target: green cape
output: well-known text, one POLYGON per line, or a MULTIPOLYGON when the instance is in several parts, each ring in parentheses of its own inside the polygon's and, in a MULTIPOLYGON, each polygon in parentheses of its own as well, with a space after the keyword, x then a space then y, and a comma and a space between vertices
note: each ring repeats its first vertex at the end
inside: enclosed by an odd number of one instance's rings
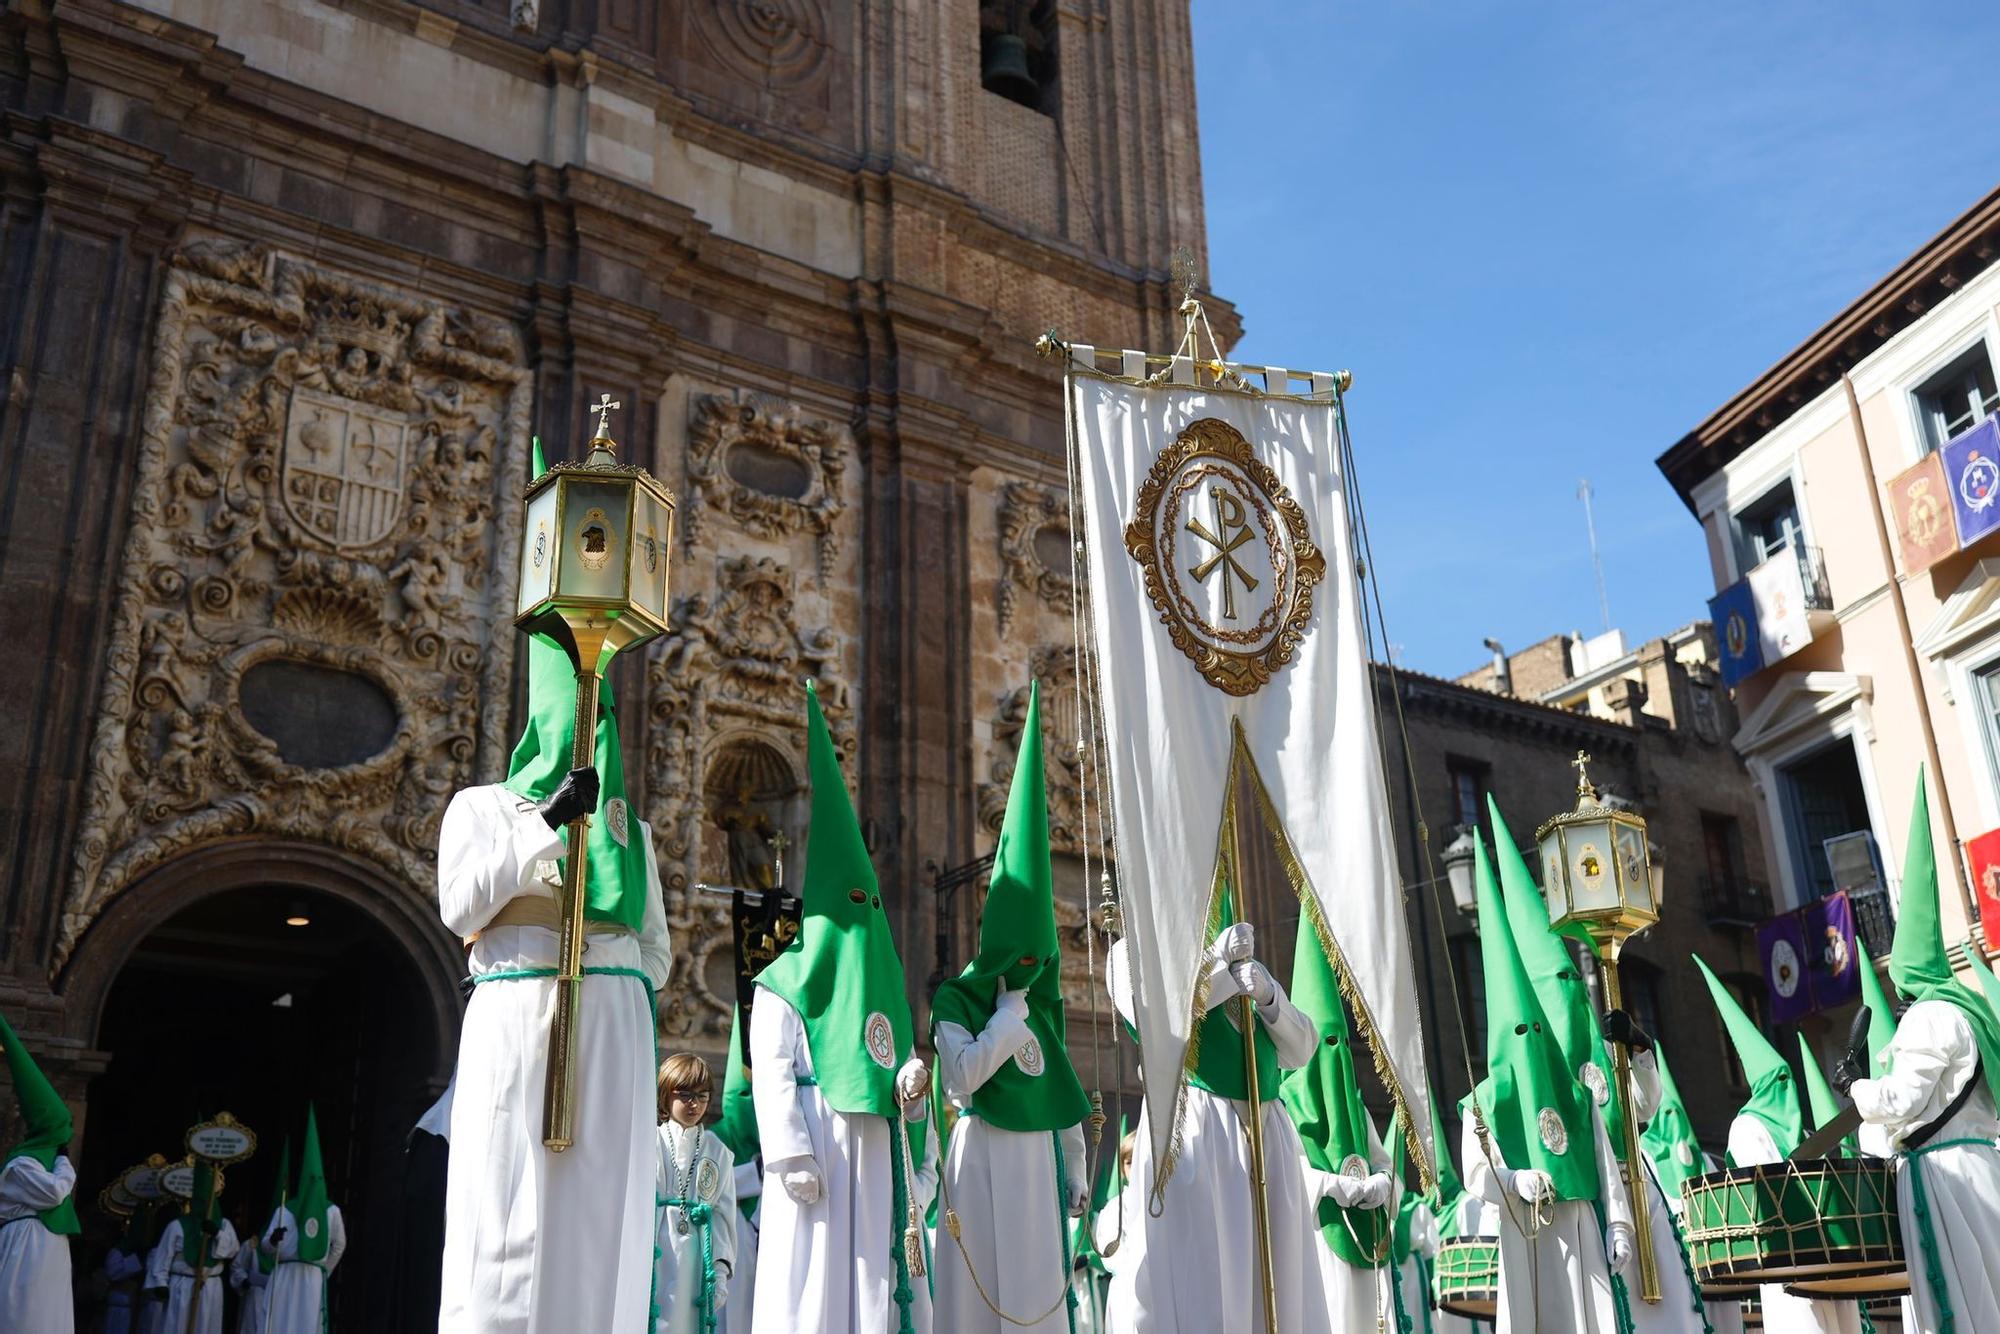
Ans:
MULTIPOLYGON (((1319 1171, 1338 1174, 1351 1159, 1359 1159, 1363 1175, 1375 1170, 1370 1157, 1371 1123, 1363 1105, 1356 1076, 1352 1037, 1334 970, 1328 960, 1316 924, 1317 912, 1303 904, 1296 937, 1289 995, 1294 1004, 1315 1023, 1319 1039, 1307 1064, 1282 1074, 1279 1096, 1297 1129, 1307 1161, 1319 1171)), ((1383 1232, 1394 1215, 1387 1209, 1344 1209, 1328 1198, 1317 1205, 1317 1219, 1323 1236, 1337 1258, 1352 1266, 1371 1269, 1381 1263, 1383 1232)))
POLYGON ((1655 1043, 1654 1056, 1661 1086, 1660 1104, 1642 1133, 1641 1144, 1653 1164, 1663 1193, 1669 1199, 1679 1198, 1683 1181, 1704 1173, 1705 1166, 1700 1145, 1661 1046, 1655 1043))
POLYGON ((733 1009, 722 1091, 719 1101, 719 1118, 711 1130, 739 1163, 750 1162, 761 1149, 754 1107, 741 1005, 733 1009))
POLYGON ((1494 854, 1509 923, 1523 963, 1546 1018, 1569 1065, 1600 1108, 1614 1152, 1622 1160, 1624 1149, 1621 1113, 1610 1055, 1602 1037, 1601 1023, 1567 942, 1550 928, 1545 901, 1491 794, 1486 800, 1495 842, 1494 854))
POLYGON ((1095 1241, 1095 1223, 1102 1211, 1117 1199, 1123 1188, 1121 1148, 1129 1128, 1127 1117, 1120 1113, 1117 1138, 1110 1142, 1108 1153, 1100 1145, 1101 1166, 1093 1185, 1090 1203, 1084 1215, 1072 1223, 1072 1254, 1101 1274, 1109 1271, 1095 1241))
POLYGON ((803 1022, 819 1091, 830 1107, 844 1113, 899 1117, 894 1088, 896 1072, 912 1051, 912 1022, 903 973, 877 882, 814 688, 807 684, 808 762, 811 790, 811 814, 801 893, 802 926, 791 945, 759 973, 756 984, 789 1002, 803 1022))
POLYGON ((1870 1011, 1867 1041, 1872 1075, 1878 1075, 1885 1070, 1889 1047, 1895 1030, 1896 1013, 1886 997, 1874 961, 1869 956, 1865 945, 1860 945, 1860 984, 1862 1002, 1870 1011))
MULTIPOLYGON (((1803 1032, 1797 1035, 1801 1055, 1803 1075, 1812 1127, 1815 1132, 1826 1124, 1843 1109, 1803 1032)), ((1836 1152, 1828 1157, 1859 1157, 1858 1145, 1853 1134, 1843 1138, 1836 1152)))
MULTIPOLYGON (((12 1082, 25 1135, 8 1150, 2 1162, 25 1156, 33 1159, 46 1170, 53 1170, 57 1156, 63 1152, 73 1135, 73 1120, 68 1108, 4 1016, 0 1014, 0 1044, 12 1082)), ((36 1215, 50 1231, 60 1235, 77 1235, 81 1230, 72 1191, 61 1203, 36 1215)))
POLYGON ((1789 1156, 1798 1146, 1804 1134, 1798 1095, 1788 1063, 1699 956, 1691 956, 1703 975, 1752 1092, 1739 1114, 1753 1116, 1766 1125, 1781 1156, 1789 1156))
MULTIPOLYGON (((290 1145, 288 1135, 283 1142, 277 1173, 273 1183, 271 1203, 264 1226, 268 1230, 270 1219, 276 1217, 278 1210, 286 1203, 290 1165, 290 1145)), ((277 1262, 275 1254, 259 1246, 257 1257, 260 1270, 267 1275, 274 1272, 277 1262)))
POLYGON ((201 1223, 219 1217, 219 1199, 214 1189, 214 1168, 208 1161, 197 1159, 194 1175, 193 1192, 182 1218, 181 1248, 183 1257, 190 1267, 199 1269, 203 1265, 208 1240, 201 1223))
MULTIPOLYGON (((1234 998, 1208 1011, 1196 1025, 1195 1063, 1189 1074, 1190 1084, 1214 1095, 1234 1101, 1244 1101, 1248 1096, 1242 1034, 1233 1019, 1241 1007, 1234 998)), ((1263 1023, 1253 1021, 1259 1092, 1266 1102, 1279 1096, 1281 1074, 1275 1046, 1263 1023)), ((1232 887, 1224 879, 1214 900, 1208 935, 1211 943, 1228 927, 1238 922, 1232 887)))
POLYGON ((328 1195, 314 1106, 309 1102, 298 1188, 290 1206, 298 1229, 297 1254, 301 1260, 315 1263, 324 1258, 329 1247, 328 1195))
POLYGON ((1033 1044, 1005 1062, 971 1096, 971 1113, 1001 1129, 1018 1132, 1055 1131, 1080 1124, 1090 1113, 1090 1102, 1068 1054, 1054 901, 1037 681, 1031 684, 1029 707, 981 919, 978 951, 961 974, 940 984, 931 1004, 931 1022, 953 1022, 977 1039, 993 1016, 1000 982, 1027 993, 1027 1023, 1033 1044))
POLYGON ((1442 1113, 1442 1107, 1433 1087, 1430 1091, 1430 1099, 1436 1178, 1430 1201, 1443 1238, 1453 1236, 1465 1191, 1462 1180, 1456 1168, 1453 1146, 1457 1141, 1456 1137, 1448 1137, 1442 1113))
POLYGON ((1515 1171, 1533 1167, 1549 1174, 1559 1200, 1596 1200, 1599 1188, 1595 1130, 1590 1113, 1589 1094, 1578 1081, 1547 1021, 1519 954, 1482 837, 1474 837, 1482 968, 1486 999, 1488 1074, 1476 1091, 1479 1108, 1504 1164, 1515 1171))
POLYGON ((1980 956, 1976 943, 1968 941, 1966 953, 1970 965, 1989 1007, 1996 1015, 2000 1015, 2000 978, 1996 978, 1990 967, 1980 956))
POLYGON ((1957 978, 1946 953, 1939 912, 1938 879, 1932 844, 1925 777, 1920 767, 1912 815, 1889 968, 1891 982, 1903 996, 1915 1001, 1943 1001, 1957 1006, 1970 1027, 1979 1050, 1980 1066, 1989 1090, 2000 1102, 2000 1021, 1979 993, 1957 978))

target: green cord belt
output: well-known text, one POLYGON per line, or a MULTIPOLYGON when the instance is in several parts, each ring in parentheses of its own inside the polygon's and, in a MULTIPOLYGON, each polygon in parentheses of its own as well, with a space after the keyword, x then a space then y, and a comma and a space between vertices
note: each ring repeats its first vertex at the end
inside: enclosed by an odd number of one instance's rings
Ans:
POLYGON ((1912 1207, 1917 1220, 1926 1276, 1938 1310, 1937 1334, 1955 1334, 1955 1317, 1936 1239, 1925 1172, 1921 1160, 1939 1150, 1956 1147, 1981 1147, 1991 1150, 1995 1147, 1993 1141, 1967 1137, 1934 1143, 1903 1153, 1909 1168, 1912 1190, 1912 1207))

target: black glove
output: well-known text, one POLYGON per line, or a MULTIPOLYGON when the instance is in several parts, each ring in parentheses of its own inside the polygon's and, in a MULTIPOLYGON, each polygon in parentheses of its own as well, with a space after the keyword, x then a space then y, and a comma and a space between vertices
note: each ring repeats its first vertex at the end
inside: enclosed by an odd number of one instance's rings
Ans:
POLYGON ((1625 1045, 1635 1054, 1652 1050, 1654 1043, 1652 1037, 1622 1009, 1614 1009, 1607 1012, 1602 1027, 1603 1036, 1608 1041, 1625 1045))
POLYGON ((211 1236, 219 1234, 220 1228, 220 1220, 212 1219, 204 1219, 201 1225, 201 1229, 204 1234, 211 1236))
POLYGON ((573 821, 596 810, 598 803, 600 780, 594 766, 569 770, 551 797, 538 804, 538 808, 546 824, 553 830, 559 830, 573 821))
POLYGON ((1868 1038, 1871 1016, 1870 1008, 1866 1004, 1859 1006, 1851 1023, 1847 1047, 1834 1069, 1831 1079, 1832 1088, 1843 1098, 1848 1097, 1852 1085, 1855 1081, 1868 1075, 1870 1068, 1868 1038))

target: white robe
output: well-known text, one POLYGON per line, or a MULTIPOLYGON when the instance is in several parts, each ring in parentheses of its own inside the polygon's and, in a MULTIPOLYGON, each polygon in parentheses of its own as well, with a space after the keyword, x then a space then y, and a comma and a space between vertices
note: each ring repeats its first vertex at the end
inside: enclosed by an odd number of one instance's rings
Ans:
MULTIPOLYGON (((552 978, 497 980, 475 986, 464 1017, 452 1098, 439 1334, 645 1334, 650 1307, 655 1170, 655 1013, 646 985, 630 975, 587 975, 580 984, 575 1143, 560 1154, 541 1146, 548 1035, 556 1004, 552 978)), ((501 786, 457 792, 444 816, 439 853, 439 909, 444 925, 460 937, 480 933, 468 957, 472 976, 555 967, 558 933, 541 926, 486 926, 508 901, 526 895, 551 897, 559 891, 555 860, 564 854, 564 838, 529 804, 501 786)), ((656 995, 667 984, 672 962, 650 828, 636 819, 631 824, 645 851, 649 886, 640 932, 587 935, 584 966, 640 970, 656 995)))
POLYGON ((973 1094, 1021 1050, 1031 1036, 1026 1019, 997 1011, 977 1037, 956 1023, 936 1023, 937 1071, 947 1098, 962 1113, 953 1128, 943 1170, 947 1201, 959 1220, 962 1237, 956 1243, 941 1223, 937 1237, 933 1290, 935 1328, 957 1334, 999 1334, 1016 1329, 1051 1334, 1070 1329, 1066 1291, 1072 1278, 1069 1250, 1068 1183, 1083 1181, 1085 1149, 1082 1122, 1059 1131, 1016 1132, 996 1127, 972 1113, 973 1094), (1022 1324, 1004 1323, 983 1301, 967 1268, 967 1259, 995 1305, 1022 1324), (1056 1179, 1059 1137, 1064 1181, 1056 1179))
POLYGON ((1117 1199, 1109 1200, 1093 1222, 1093 1237, 1106 1269, 1100 1327, 1109 1334, 1134 1334, 1138 1321, 1137 1279, 1144 1267, 1145 1241, 1145 1193, 1128 1171, 1117 1199))
POLYGON ((102 1334, 135 1334, 134 1314, 141 1301, 135 1281, 143 1278, 145 1259, 125 1249, 121 1241, 106 1254, 101 1271, 107 1288, 102 1334))
POLYGON ((1514 1192, 1515 1167, 1498 1161, 1498 1144, 1490 1161, 1480 1141, 1470 1109, 1464 1116, 1461 1147, 1467 1190, 1499 1207, 1500 1277, 1496 1326, 1499 1334, 1616 1334, 1618 1325, 1605 1239, 1611 1225, 1630 1222, 1629 1203, 1601 1116, 1594 1105, 1589 1108, 1598 1159, 1598 1201, 1557 1201, 1544 1207, 1552 1221, 1536 1229, 1534 1208, 1514 1192), (1605 1220, 1601 1229, 1597 1216, 1601 1206, 1605 1220))
POLYGON ((730 1150, 700 1126, 685 1128, 670 1120, 659 1125, 656 1227, 656 1267, 654 1283, 655 1334, 700 1334, 700 1319, 697 1304, 701 1290, 701 1230, 689 1223, 684 1234, 682 1207, 664 1204, 665 1200, 683 1198, 684 1189, 710 1206, 709 1246, 714 1275, 719 1330, 721 1312, 727 1309, 729 1281, 735 1266, 737 1229, 734 1160, 730 1150), (689 1171, 688 1157, 693 1152, 702 1160, 689 1171))
POLYGON ((1850 1093, 1865 1122, 1883 1127, 1890 1144, 1900 1150, 1907 1136, 1936 1120, 1972 1080, 1979 1080, 1958 1110, 1920 1146, 1917 1157, 1905 1157, 1898 1167, 1897 1200, 1912 1288, 1910 1299, 1920 1329, 1937 1329, 1942 1310, 1930 1280, 1923 1245, 1923 1230, 1914 1206, 1915 1173, 1921 1172, 1929 1203, 1933 1239, 1959 1334, 2000 1330, 2000 1151, 1994 1145, 2000 1126, 1992 1096, 1979 1069, 1980 1055, 1970 1026, 1955 1004, 1920 1000, 1899 1019, 1889 1050, 1887 1071, 1880 1078, 1857 1080, 1850 1093), (1975 1142, 1921 1151, 1962 1139, 1975 1142))
MULTIPOLYGON (((1698 1289, 1692 1284, 1689 1265, 1681 1249, 1679 1227, 1663 1191, 1649 1154, 1642 1145, 1638 1155, 1644 1167, 1645 1197, 1661 1295, 1659 1303, 1650 1304, 1641 1299, 1638 1264, 1634 1262, 1626 1278, 1634 1334, 1703 1334, 1704 1315, 1698 1289)), ((1650 1051, 1635 1054, 1631 1067, 1633 1098, 1640 1125, 1650 1121, 1661 1103, 1662 1089, 1655 1059, 1650 1051)))
POLYGON ((754 1291, 760 1235, 760 1213, 744 1213, 743 1202, 748 1199, 762 1200, 763 1166, 760 1154, 750 1161, 735 1163, 734 1178, 738 1208, 734 1226, 736 1261, 729 1278, 728 1295, 718 1327, 722 1334, 751 1334, 754 1308, 754 1291))
MULTIPOLYGON (((1146 1232, 1130 1290, 1113 1281, 1110 1319, 1113 1327, 1143 1334, 1251 1334, 1264 1326, 1245 1106, 1190 1086, 1186 1094, 1179 1161, 1166 1185, 1161 1217, 1151 1217, 1146 1206, 1154 1176, 1150 1127, 1143 1111, 1136 1135, 1130 1180, 1138 1185, 1138 1209, 1128 1209, 1126 1229, 1146 1232)), ((1277 1318, 1280 1334, 1326 1334, 1332 1327, 1318 1251, 1317 1195, 1310 1195, 1302 1173, 1303 1145, 1274 1087, 1261 1107, 1277 1318)), ((1297 1069, 1309 1060, 1319 1040, 1315 1025, 1279 988, 1271 1004, 1257 1008, 1258 1019, 1271 1036, 1280 1068, 1297 1069)), ((1119 940, 1111 948, 1106 971, 1116 1009, 1132 1023, 1128 993, 1123 983, 1125 941, 1119 940)))
POLYGON ((270 1278, 259 1262, 259 1249, 255 1246, 241 1246, 231 1263, 228 1279, 230 1287, 238 1293, 238 1317, 235 1334, 266 1334, 269 1303, 268 1287, 270 1278))
MULTIPOLYGON (((1318 1223, 1318 1202, 1333 1193, 1338 1204, 1345 1184, 1330 1180, 1335 1175, 1315 1169, 1302 1154, 1298 1163, 1325 1303, 1333 1331, 1374 1327, 1380 1321, 1386 1329, 1394 1324, 1394 1301, 1388 1285, 1392 1280, 1392 1267, 1370 1268, 1354 1266, 1335 1253, 1318 1223)), ((1388 1156, 1371 1124, 1369 1130, 1370 1172, 1388 1172, 1388 1156)))
POLYGON ((267 1295, 266 1334, 319 1334, 326 1284, 343 1255, 347 1244, 342 1213, 337 1205, 329 1204, 327 1214, 328 1246, 325 1254, 317 1263, 298 1259, 299 1230, 290 1207, 280 1207, 267 1227, 262 1244, 276 1252, 278 1262, 271 1277, 267 1295), (272 1239, 281 1227, 284 1235, 278 1241, 272 1239))
POLYGON ((52 1232, 36 1215, 60 1204, 74 1191, 76 1170, 65 1155, 58 1154, 50 1170, 29 1156, 16 1156, 0 1167, 0 1331, 14 1330, 69 1334, 74 1328, 69 1237, 52 1232))
POLYGON ((240 1244, 230 1221, 223 1219, 208 1248, 209 1262, 197 1273, 183 1255, 181 1242, 186 1215, 169 1221, 149 1258, 146 1287, 166 1287, 168 1294, 157 1328, 164 1334, 186 1334, 191 1308, 194 1312, 193 1334, 223 1334, 228 1267, 240 1244))
MULTIPOLYGON (((1763 1284, 1759 1290, 1765 1334, 1860 1334, 1861 1328, 1858 1305, 1855 1301, 1815 1300, 1786 1293, 1782 1284, 1763 1284)), ((1727 1150, 1730 1161, 1738 1167, 1769 1165, 1785 1160, 1764 1122, 1753 1115, 1739 1114, 1731 1124, 1727 1150)))
MULTIPOLYGON (((829 1107, 816 1084, 800 1084, 814 1069, 803 1021, 787 999, 760 987, 752 1011, 750 1038, 753 1095, 765 1168, 753 1330, 760 1334, 895 1334, 898 1324, 895 1247, 901 1247, 906 1219, 892 1218, 893 1188, 891 1153, 901 1153, 886 1117, 839 1112, 829 1107), (783 1187, 782 1177, 795 1161, 811 1158, 823 1182, 820 1198, 810 1205, 797 1203, 783 1187)), ((935 1127, 926 1127, 923 1159, 910 1190, 921 1217, 936 1186, 935 1127)), ((912 1274, 911 1321, 916 1334, 928 1334, 932 1327, 929 1282, 912 1274)), ((906 1121, 922 1120, 928 1109, 927 1098, 906 1109, 906 1121)))
MULTIPOLYGON (((1711 1334, 1743 1334, 1744 1326, 1743 1302, 1737 1298, 1703 1299, 1703 1313, 1710 1327, 1711 1334)), ((1682 1199, 1676 1195, 1667 1197, 1666 1201, 1677 1229, 1682 1227, 1684 1206, 1682 1199)), ((1714 1170, 1715 1164, 1703 1154, 1702 1168, 1709 1171, 1714 1170)), ((1681 1238, 1685 1242, 1684 1231, 1681 1238)))

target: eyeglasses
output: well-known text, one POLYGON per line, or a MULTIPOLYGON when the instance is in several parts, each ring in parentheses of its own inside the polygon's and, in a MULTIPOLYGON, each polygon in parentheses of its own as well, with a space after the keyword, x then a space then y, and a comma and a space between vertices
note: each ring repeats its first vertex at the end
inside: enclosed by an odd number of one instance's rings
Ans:
POLYGON ((672 1097, 674 1101, 683 1102, 695 1105, 706 1104, 710 1099, 710 1094, 705 1091, 677 1090, 673 1092, 672 1097))

